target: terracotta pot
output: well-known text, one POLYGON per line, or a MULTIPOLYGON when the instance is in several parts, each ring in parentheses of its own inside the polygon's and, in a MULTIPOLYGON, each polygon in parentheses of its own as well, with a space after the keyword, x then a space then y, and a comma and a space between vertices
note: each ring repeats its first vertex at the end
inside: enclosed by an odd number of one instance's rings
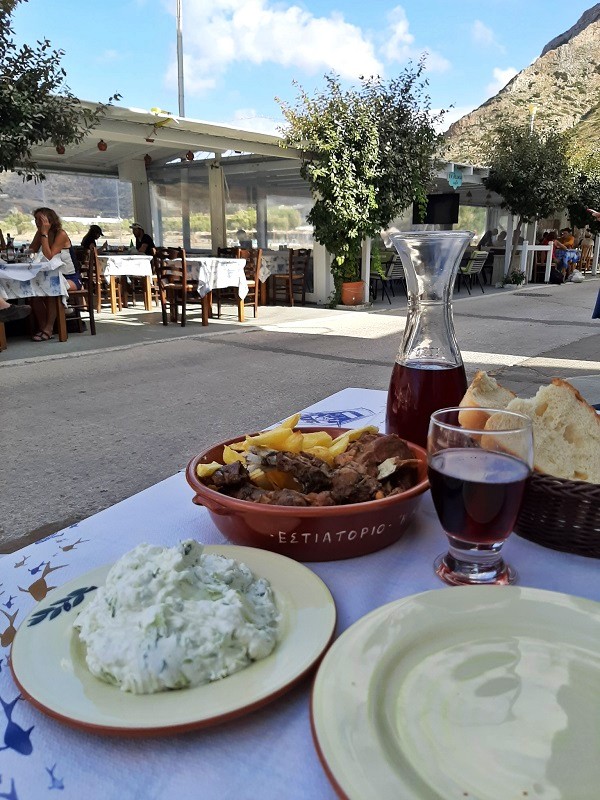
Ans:
POLYGON ((348 305, 352 306, 364 304, 364 287, 365 285, 363 281, 358 281, 356 282, 346 282, 342 284, 341 293, 341 301, 343 305, 348 305))
MULTIPOLYGON (((426 450, 410 442, 410 446, 419 462, 419 483, 403 493, 368 502, 326 507, 298 507, 267 505, 232 498, 206 487, 197 477, 196 468, 199 463, 222 462, 223 446, 246 438, 239 437, 212 446, 191 460, 187 466, 186 479, 195 493, 193 503, 206 507, 214 524, 229 541, 236 544, 258 547, 277 552, 300 561, 327 561, 361 556, 381 549, 397 541, 403 534, 413 517, 424 493, 428 488, 426 450)), ((345 429, 323 428, 334 437, 340 435, 345 429)), ((298 428, 303 432, 315 432, 314 428, 298 428)))

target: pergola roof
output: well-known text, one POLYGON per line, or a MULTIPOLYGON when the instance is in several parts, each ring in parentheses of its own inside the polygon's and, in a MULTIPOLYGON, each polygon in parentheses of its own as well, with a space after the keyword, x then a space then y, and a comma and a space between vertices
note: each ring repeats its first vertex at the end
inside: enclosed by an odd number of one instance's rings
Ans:
MULTIPOLYGON (((91 131, 80 144, 67 147, 64 155, 59 155, 52 144, 34 147, 32 153, 41 170, 86 173, 102 175, 118 175, 118 165, 150 154, 153 164, 164 163, 184 156, 187 151, 220 154, 230 151, 235 151, 286 159, 299 159, 300 151, 281 147, 282 137, 232 128, 223 125, 178 117, 164 112, 154 112, 117 106, 109 106, 99 125, 91 131), (102 138, 108 146, 105 152, 98 150, 97 144, 102 138)), ((94 108, 96 104, 81 101, 85 107, 94 108)))

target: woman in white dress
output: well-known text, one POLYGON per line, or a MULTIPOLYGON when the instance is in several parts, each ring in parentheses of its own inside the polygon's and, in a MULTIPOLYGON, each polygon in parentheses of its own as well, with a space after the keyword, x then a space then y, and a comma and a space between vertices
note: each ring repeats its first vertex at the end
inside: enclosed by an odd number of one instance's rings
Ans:
MULTIPOLYGON (((71 242, 67 234, 62 228, 62 224, 56 212, 49 208, 44 207, 34 210, 34 216, 37 231, 29 249, 34 253, 41 252, 48 260, 59 254, 62 263, 60 270, 71 289, 78 289, 82 286, 80 277, 77 271, 71 255, 71 242)), ((56 305, 49 298, 41 297, 31 298, 31 305, 38 327, 38 331, 33 337, 33 341, 40 342, 48 341, 53 338, 53 329, 56 317, 56 305)))

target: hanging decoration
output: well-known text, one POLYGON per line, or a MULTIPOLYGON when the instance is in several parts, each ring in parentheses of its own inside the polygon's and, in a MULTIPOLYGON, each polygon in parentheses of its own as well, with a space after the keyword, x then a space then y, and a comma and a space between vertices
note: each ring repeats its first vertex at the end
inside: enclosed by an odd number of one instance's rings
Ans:
POLYGON ((106 142, 102 139, 98 142, 97 147, 99 151, 104 152, 106 151, 108 146, 106 142))
POLYGON ((147 152, 144 156, 144 161, 147 168, 152 162, 152 158, 147 152))
POLYGON ((194 153, 190 150, 186 152, 185 159, 188 161, 194 161, 194 153))
POLYGON ((56 152, 60 155, 64 155, 65 153, 65 148, 64 146, 59 144, 59 145, 56 146, 56 152))

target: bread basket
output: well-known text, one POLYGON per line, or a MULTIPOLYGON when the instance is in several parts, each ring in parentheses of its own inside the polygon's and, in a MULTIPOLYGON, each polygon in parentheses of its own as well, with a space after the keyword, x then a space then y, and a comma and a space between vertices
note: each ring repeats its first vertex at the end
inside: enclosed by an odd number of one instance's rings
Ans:
POLYGON ((547 474, 535 472, 532 476, 528 484, 515 528, 517 534, 540 545, 562 551, 589 557, 600 558, 600 485, 586 482, 559 478, 547 474))

